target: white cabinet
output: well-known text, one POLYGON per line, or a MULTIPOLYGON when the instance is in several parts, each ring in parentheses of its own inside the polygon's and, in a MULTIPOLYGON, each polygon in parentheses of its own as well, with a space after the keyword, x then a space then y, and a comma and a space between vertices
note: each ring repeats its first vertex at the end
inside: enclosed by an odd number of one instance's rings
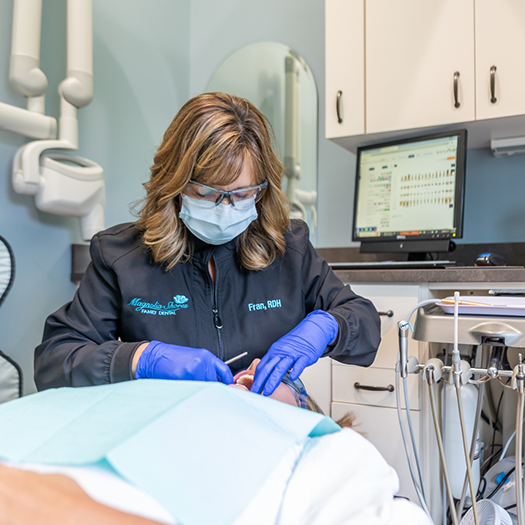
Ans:
POLYGON ((364 72, 364 7, 363 0, 326 0, 325 38, 326 42, 326 52, 325 56, 326 72, 326 136, 330 138, 349 135, 363 134, 365 130, 364 76, 358 72, 364 72))
MULTIPOLYGON (((381 368, 394 369, 396 364, 399 346, 398 341, 398 330, 397 323, 405 318, 419 302, 419 289, 418 285, 400 284, 352 284, 351 288, 357 294, 371 300, 378 311, 381 315, 381 344, 371 368, 381 368)), ((418 355, 418 343, 410 338, 408 347, 409 355, 418 355)))
POLYGON ((366 0, 366 133, 373 133, 404 129, 424 127, 475 119, 474 94, 474 8, 472 0, 443 0, 428 2, 417 0, 366 0), (457 73, 458 106, 456 107, 454 95, 454 77, 457 73))
MULTIPOLYGON (((395 387, 395 369, 398 353, 398 322, 406 317, 420 301, 421 288, 417 285, 369 283, 351 285, 354 292, 371 300, 378 311, 386 315, 381 315, 381 334, 382 340, 374 363, 368 368, 346 365, 333 361, 332 368, 332 417, 336 420, 350 412, 354 414, 356 419, 356 430, 362 433, 373 443, 389 464, 395 468, 400 479, 400 494, 408 497, 417 503, 417 497, 413 487, 403 446, 397 415, 396 393, 391 387, 395 387), (379 387, 381 390, 368 390, 367 387, 379 387)), ((408 378, 409 401, 416 439, 419 440, 419 411, 421 406, 420 397, 420 381, 418 376, 413 375, 408 378)), ((409 354, 420 358, 419 343, 409 338, 409 354)), ((402 400, 403 413, 405 406, 402 400)))
POLYGON ((466 127, 469 131, 469 147, 487 147, 491 138, 515 137, 525 122, 525 64, 519 58, 525 50, 525 2, 521 0, 435 0, 431 2, 418 0, 326 0, 326 136, 354 152, 356 146, 367 141, 390 138, 402 131, 441 126, 466 127), (340 91, 343 108, 338 116, 336 109, 337 95, 340 91), (494 97, 491 90, 491 79, 494 80, 494 97), (515 119, 499 119, 508 116, 519 117, 515 119))
MULTIPOLYGON (((400 480, 400 487, 398 494, 407 497, 413 502, 418 503, 417 495, 412 483, 405 452, 396 410, 391 408, 384 408, 362 405, 352 405, 340 403, 332 403, 332 417, 336 420, 350 412, 355 416, 356 422, 355 430, 372 442, 386 460, 396 471, 400 480)), ((415 438, 418 442, 420 437, 420 417, 418 411, 411 411, 415 438)))
MULTIPOLYGON (((395 369, 365 368, 345 365, 334 361, 332 373, 332 402, 350 403, 382 407, 397 408, 396 397, 394 390, 395 378, 395 369), (382 390, 367 390, 366 387, 378 387, 382 390)), ((411 409, 420 410, 419 390, 420 386, 420 378, 415 375, 411 375, 407 378, 409 395, 409 402, 411 409)))
POLYGON ((491 0, 476 0, 475 7, 476 49, 476 119, 485 119, 525 114, 525 63, 521 58, 525 51, 525 2, 521 0, 500 0, 496 3, 491 0), (491 86, 491 68, 495 68, 494 75, 495 101, 493 102, 491 86))

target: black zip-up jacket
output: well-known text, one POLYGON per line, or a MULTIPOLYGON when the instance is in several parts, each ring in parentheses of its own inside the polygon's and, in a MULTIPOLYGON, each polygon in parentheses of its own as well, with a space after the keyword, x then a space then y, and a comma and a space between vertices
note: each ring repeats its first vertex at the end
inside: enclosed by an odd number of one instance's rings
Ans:
POLYGON ((39 390, 53 387, 104 384, 132 379, 131 364, 135 350, 145 341, 157 340, 172 344, 208 349, 224 361, 248 350, 248 356, 232 365, 232 372, 247 368, 253 359, 263 357, 273 343, 297 325, 311 311, 321 309, 333 315, 340 326, 336 345, 327 348, 325 354, 341 362, 366 366, 373 362, 380 340, 380 322, 378 314, 371 302, 355 294, 337 278, 329 266, 315 251, 309 240, 305 223, 294 220, 285 235, 286 253, 262 271, 250 271, 241 266, 236 254, 236 240, 217 246, 208 245, 194 238, 194 253, 190 261, 166 271, 165 265, 155 263, 142 241, 140 231, 131 223, 116 226, 94 236, 91 243, 91 262, 72 301, 47 318, 42 342, 35 350, 35 382, 39 390), (208 271, 208 262, 212 254, 216 265, 216 282, 215 287, 208 271))

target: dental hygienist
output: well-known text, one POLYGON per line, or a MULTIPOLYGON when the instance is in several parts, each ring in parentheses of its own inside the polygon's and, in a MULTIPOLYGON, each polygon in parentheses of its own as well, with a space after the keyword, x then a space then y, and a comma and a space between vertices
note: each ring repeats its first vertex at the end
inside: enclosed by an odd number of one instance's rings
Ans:
POLYGON ((289 203, 281 188, 283 168, 272 148, 269 126, 264 116, 247 100, 218 92, 195 96, 182 107, 166 131, 156 154, 137 223, 122 224, 96 234, 91 241, 91 262, 72 301, 47 318, 42 343, 35 351, 35 379, 38 390, 63 386, 82 386, 148 378, 233 382, 232 372, 245 368, 256 358, 262 358, 256 370, 252 391, 271 395, 289 370, 292 381, 322 356, 329 356, 341 362, 366 366, 373 362, 380 339, 380 321, 372 302, 356 295, 340 281, 311 245, 305 222, 288 219, 289 203), (245 351, 249 354, 230 367, 223 362, 245 351))

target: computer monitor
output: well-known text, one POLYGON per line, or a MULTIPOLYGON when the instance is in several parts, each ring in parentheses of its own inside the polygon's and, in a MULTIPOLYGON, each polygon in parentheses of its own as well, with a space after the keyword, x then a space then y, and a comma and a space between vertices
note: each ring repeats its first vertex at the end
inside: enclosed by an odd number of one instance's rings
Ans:
POLYGON ((462 238, 467 134, 466 129, 370 145, 358 148, 352 240, 361 242, 361 253, 409 253, 408 260, 425 260, 430 252, 448 252, 455 248, 454 239, 462 238))

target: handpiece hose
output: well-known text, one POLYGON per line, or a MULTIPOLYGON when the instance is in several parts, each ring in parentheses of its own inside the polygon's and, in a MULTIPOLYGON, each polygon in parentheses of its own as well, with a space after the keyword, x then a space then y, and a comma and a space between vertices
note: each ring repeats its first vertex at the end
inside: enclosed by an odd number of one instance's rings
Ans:
POLYGON ((408 356, 407 358, 408 350, 408 331, 410 324, 406 321, 400 321, 398 324, 399 346, 400 364, 400 373, 402 378, 407 378, 407 366, 408 356))
POLYGON ((462 370, 461 366, 458 340, 459 324, 459 300, 460 294, 456 291, 454 295, 454 348, 452 354, 452 378, 456 391, 459 416, 463 444, 464 454, 467 470, 467 475, 470 488, 470 492, 472 503, 473 514, 475 525, 480 525, 476 501, 476 491, 477 487, 474 486, 472 470, 464 416, 461 393, 462 379, 462 370))
POLYGON ((522 472, 522 440, 523 434, 522 430, 523 426, 525 387, 525 378, 522 361, 522 355, 519 354, 518 372, 516 376, 516 380, 518 393, 518 397, 516 421, 516 442, 515 465, 516 506, 518 525, 524 525, 523 493, 522 472))
POLYGON ((441 462, 449 506, 453 525, 458 525, 458 517, 457 515, 448 472, 443 445, 442 437, 439 425, 435 403, 434 393, 432 387, 434 381, 433 374, 433 370, 428 370, 427 373, 428 380, 429 396, 432 414, 439 454, 441 462))

